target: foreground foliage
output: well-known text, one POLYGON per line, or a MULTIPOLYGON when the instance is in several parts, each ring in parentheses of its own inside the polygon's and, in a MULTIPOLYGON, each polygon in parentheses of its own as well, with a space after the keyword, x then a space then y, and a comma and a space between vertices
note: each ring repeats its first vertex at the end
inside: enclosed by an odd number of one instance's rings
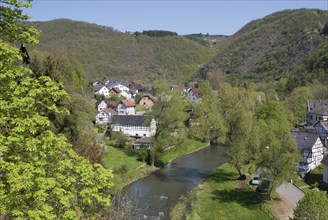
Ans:
POLYGON ((22 7, 30 7, 30 1, 13 1, 0 1, 0 20, 7 23, 0 30, 0 134, 0 214, 9 218, 26 219, 61 219, 94 218, 102 208, 110 205, 109 189, 112 185, 111 181, 112 173, 98 164, 91 165, 87 160, 79 156, 73 151, 71 146, 63 135, 56 135, 49 128, 50 122, 45 112, 65 113, 67 110, 58 106, 58 100, 65 100, 69 98, 62 86, 46 76, 37 77, 21 62, 22 58, 20 51, 14 45, 37 42, 35 36, 37 32, 34 28, 21 26, 21 22, 26 20, 27 16, 22 15, 22 7))
POLYGON ((299 220, 322 219, 328 219, 328 213, 327 209, 328 203, 328 199, 326 193, 312 190, 312 191, 306 194, 305 195, 298 203, 298 204, 294 213, 294 218, 292 219, 299 220))

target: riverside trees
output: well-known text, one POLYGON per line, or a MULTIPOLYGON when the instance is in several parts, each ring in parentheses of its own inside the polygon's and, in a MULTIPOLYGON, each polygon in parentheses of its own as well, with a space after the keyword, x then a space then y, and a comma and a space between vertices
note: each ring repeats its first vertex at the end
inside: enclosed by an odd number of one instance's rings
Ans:
POLYGON ((30 69, 22 64, 22 57, 17 47, 22 44, 37 43, 36 36, 39 32, 32 27, 25 26, 21 23, 27 20, 27 16, 22 14, 22 8, 30 6, 30 1, 10 0, 0 0, 0 19, 1 23, 0 34, 0 146, 0 204, 0 214, 9 218, 26 219, 65 219, 88 218, 94 217, 102 208, 110 205, 109 189, 112 185, 111 181, 112 173, 98 164, 91 165, 86 159, 77 155, 63 135, 55 135, 49 128, 50 122, 44 112, 67 112, 67 110, 59 107, 57 102, 69 98, 66 92, 62 90, 62 86, 46 76, 35 77, 30 69))

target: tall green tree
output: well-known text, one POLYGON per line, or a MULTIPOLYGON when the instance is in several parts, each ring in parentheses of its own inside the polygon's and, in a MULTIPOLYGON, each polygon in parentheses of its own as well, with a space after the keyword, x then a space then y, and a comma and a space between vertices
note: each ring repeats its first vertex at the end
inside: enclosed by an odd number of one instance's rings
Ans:
POLYGON ((189 116, 186 111, 186 105, 187 103, 184 97, 179 94, 175 92, 168 92, 167 86, 159 86, 157 92, 159 98, 158 99, 153 107, 152 113, 155 117, 157 124, 156 134, 154 136, 152 140, 152 148, 149 153, 150 159, 150 164, 154 165, 155 161, 163 151, 166 148, 175 146, 182 143, 186 137, 185 123, 189 116))
POLYGON ((328 212, 327 208, 328 204, 328 201, 326 193, 318 191, 311 191, 307 193, 306 193, 304 197, 299 201, 296 208, 294 212, 294 220, 321 220, 328 219, 328 212))
POLYGON ((242 166, 249 162, 250 160, 255 159, 258 145, 257 136, 257 132, 255 132, 255 121, 254 117, 255 111, 261 103, 264 95, 259 93, 249 93, 245 88, 232 87, 226 84, 221 86, 219 101, 224 111, 223 115, 227 128, 225 145, 227 146, 227 156, 230 162, 237 170, 241 177, 243 174, 242 166))
POLYGON ((217 143, 221 143, 225 141, 226 134, 227 130, 225 124, 223 116, 223 110, 220 105, 218 96, 214 94, 208 81, 203 81, 200 85, 200 98, 196 104, 195 102, 193 115, 190 121, 190 134, 192 137, 202 141, 207 140, 211 142, 217 143))
POLYGON ((291 125, 287 119, 287 112, 282 102, 272 100, 267 102, 257 110, 256 114, 257 124, 259 128, 260 142, 260 147, 259 151, 260 155, 258 162, 258 166, 261 172, 261 175, 271 181, 271 187, 268 191, 271 199, 271 194, 282 182, 287 180, 295 169, 296 160, 298 159, 299 155, 295 140, 290 131, 291 125))
POLYGON ((0 34, 0 155, 0 214, 9 218, 26 219, 70 219, 95 217, 102 208, 110 205, 109 189, 112 185, 111 181, 112 173, 98 164, 91 165, 85 158, 79 156, 73 151, 71 146, 63 135, 56 135, 49 129, 50 123, 45 112, 67 112, 66 109, 58 107, 58 101, 68 99, 67 93, 63 90, 61 85, 46 76, 35 77, 30 69, 23 65, 21 53, 16 47, 17 45, 37 42, 36 37, 37 32, 34 28, 25 26, 21 23, 27 20, 27 16, 22 14, 22 8, 30 6, 30 1, 16 0, 0 0, 0 19, 1 23, 0 34))
POLYGON ((313 95, 310 88, 308 87, 298 87, 293 90, 293 91, 285 100, 285 104, 287 107, 294 115, 295 116, 294 123, 298 123, 305 122, 306 120, 307 99, 312 99, 313 95))

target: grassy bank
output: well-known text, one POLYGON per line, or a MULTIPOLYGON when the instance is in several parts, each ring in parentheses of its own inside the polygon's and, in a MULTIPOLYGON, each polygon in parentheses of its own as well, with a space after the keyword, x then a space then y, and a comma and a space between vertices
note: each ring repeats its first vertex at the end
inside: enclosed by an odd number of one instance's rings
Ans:
MULTIPOLYGON (((105 156, 102 161, 105 167, 113 169, 114 176, 113 183, 114 181, 114 186, 112 190, 114 194, 121 191, 123 187, 134 181, 134 180, 142 178, 157 170, 159 168, 146 165, 145 163, 138 160, 138 153, 141 151, 133 149, 117 148, 111 146, 107 146, 107 151, 105 156)), ((200 149, 206 147, 204 143, 188 139, 181 145, 165 151, 160 160, 160 164, 165 164, 171 161, 176 158, 200 149)))
POLYGON ((188 139, 181 144, 181 145, 170 149, 164 152, 164 153, 160 159, 160 163, 165 164, 166 164, 175 159, 179 157, 193 152, 201 149, 209 145, 206 145, 208 144, 199 141, 188 139))
POLYGON ((198 186, 191 202, 192 212, 187 214, 187 219, 193 219, 191 220, 200 219, 241 219, 245 220, 262 219, 270 219, 269 215, 262 210, 261 205, 262 201, 262 196, 241 182, 236 180, 238 178, 238 174, 232 166, 228 164, 224 164, 215 170, 206 181, 198 186))
POLYGON ((142 162, 138 160, 138 151, 133 149, 129 149, 117 148, 111 146, 107 146, 107 153, 103 159, 103 163, 105 167, 113 169, 114 176, 113 183, 114 181, 114 186, 112 190, 114 194, 120 192, 124 186, 125 186, 137 179, 142 178, 148 175, 159 168, 149 166, 142 162))

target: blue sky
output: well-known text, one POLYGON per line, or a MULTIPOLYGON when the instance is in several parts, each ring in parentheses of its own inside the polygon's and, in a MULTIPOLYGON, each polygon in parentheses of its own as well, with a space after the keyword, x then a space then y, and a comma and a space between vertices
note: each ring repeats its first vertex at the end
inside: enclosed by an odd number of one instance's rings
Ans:
POLYGON ((305 0, 301 1, 293 0, 255 0, 251 1, 247 0, 235 0, 225 1, 221 0, 199 1, 195 0, 191 1, 185 0, 175 1, 171 0, 161 1, 150 0, 142 1, 135 0, 125 1, 103 0, 99 1, 87 0, 33 0, 31 9, 25 11, 31 17, 33 21, 47 21, 59 18, 67 18, 75 20, 83 21, 111 27, 122 32, 129 31, 155 30, 168 30, 177 32, 179 34, 202 33, 231 35, 252 20, 261 18, 274 12, 286 9, 313 8, 328 10, 328 0, 305 0))

